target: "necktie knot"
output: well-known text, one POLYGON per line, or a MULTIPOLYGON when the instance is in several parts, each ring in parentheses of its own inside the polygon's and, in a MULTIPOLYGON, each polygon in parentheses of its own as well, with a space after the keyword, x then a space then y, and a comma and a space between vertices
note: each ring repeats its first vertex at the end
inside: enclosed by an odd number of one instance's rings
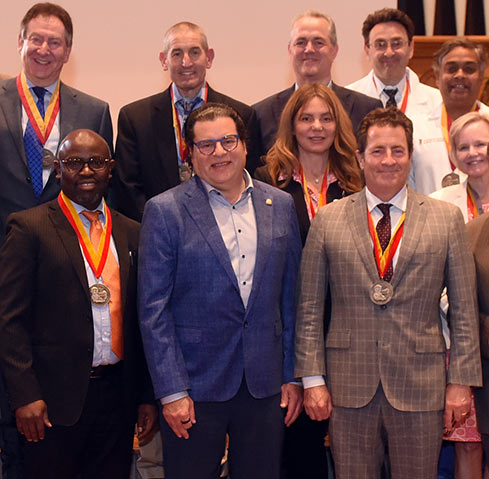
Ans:
POLYGON ((393 88, 395 89, 389 88, 384 88, 383 92, 388 96, 388 101, 387 99, 386 107, 397 107, 397 103, 395 98, 398 92, 398 88, 393 88))
POLYGON ((92 223, 96 221, 99 221, 99 216, 101 213, 102 212, 98 210, 96 211, 89 211, 85 210, 80 213, 84 216, 92 223))
POLYGON ((177 102, 182 106, 185 119, 188 117, 200 100, 200 98, 198 97, 192 100, 182 99, 177 102))
POLYGON ((384 216, 388 216, 390 213, 390 208, 392 205, 393 204, 385 203, 381 203, 377 205, 377 206, 383 214, 384 216))
POLYGON ((36 95, 39 100, 43 101, 46 91, 46 89, 42 87, 34 86, 32 89, 36 95))

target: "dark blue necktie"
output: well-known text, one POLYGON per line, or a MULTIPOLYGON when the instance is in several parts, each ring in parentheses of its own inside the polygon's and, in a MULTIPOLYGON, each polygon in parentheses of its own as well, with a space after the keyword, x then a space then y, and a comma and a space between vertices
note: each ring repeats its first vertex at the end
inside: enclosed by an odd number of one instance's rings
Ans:
MULTIPOLYGON (((43 145, 37 136, 30 120, 29 120, 27 124, 24 136, 24 145, 32 184, 35 196, 39 198, 42 192, 43 186, 42 176, 43 168, 43 145)), ((46 89, 42 87, 33 87, 32 89, 37 97, 37 107, 42 118, 44 119, 45 112, 44 105, 44 96, 46 92, 46 89)))

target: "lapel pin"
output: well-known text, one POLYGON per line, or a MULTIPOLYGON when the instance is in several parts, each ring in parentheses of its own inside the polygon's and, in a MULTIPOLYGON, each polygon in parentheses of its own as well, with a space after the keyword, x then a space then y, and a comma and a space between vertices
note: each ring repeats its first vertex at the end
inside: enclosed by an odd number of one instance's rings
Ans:
POLYGON ((272 200, 271 198, 267 198, 266 201, 266 205, 267 205, 271 206, 272 204, 272 200))

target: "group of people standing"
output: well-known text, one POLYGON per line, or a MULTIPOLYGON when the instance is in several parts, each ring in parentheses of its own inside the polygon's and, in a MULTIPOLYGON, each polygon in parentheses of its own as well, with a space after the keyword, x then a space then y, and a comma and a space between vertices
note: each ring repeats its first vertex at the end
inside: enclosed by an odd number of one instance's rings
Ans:
POLYGON ((293 20, 288 48, 296 84, 250 107, 212 89, 205 79, 215 54, 200 26, 184 21, 166 31, 159 60, 173 81, 165 91, 121 108, 114 154, 109 105, 63 84, 59 75, 71 52, 73 28, 69 14, 59 5, 38 2, 23 17, 18 40, 23 69, 17 78, 0 81, 0 287, 1 449, 4 478, 128 478, 135 424, 141 446, 152 438, 160 420, 166 478, 216 478, 229 439, 228 466, 231 479, 328 477, 324 441, 328 433, 337 479, 379 478, 382 471, 394 479, 435 478, 442 438, 451 436, 458 442, 456 479, 482 477, 482 443, 489 458, 488 307, 484 292, 489 281, 486 210, 489 206, 489 108, 477 101, 485 67, 484 49, 463 38, 446 42, 434 58, 439 90, 423 85, 407 65, 413 54, 413 23, 402 11, 385 8, 367 16, 362 31, 372 72, 346 89, 333 83, 330 69, 339 50, 333 18, 310 9, 293 20))

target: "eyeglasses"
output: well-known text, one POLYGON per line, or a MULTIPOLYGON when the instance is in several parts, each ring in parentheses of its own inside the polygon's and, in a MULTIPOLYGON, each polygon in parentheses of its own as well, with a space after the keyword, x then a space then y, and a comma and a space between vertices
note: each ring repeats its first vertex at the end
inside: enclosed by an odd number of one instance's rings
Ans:
POLYGON ((208 139, 202 140, 198 142, 194 142, 194 144, 203 155, 210 155, 214 153, 216 148, 217 143, 220 143, 222 148, 227 152, 231 152, 237 147, 240 137, 236 134, 237 135, 231 134, 233 135, 227 135, 219 139, 208 139))
POLYGON ((68 171, 75 173, 81 171, 87 164, 91 170, 94 171, 102 170, 107 167, 108 163, 112 160, 106 158, 98 157, 91 157, 87 159, 71 157, 64 159, 60 160, 61 162, 68 171))
POLYGON ((369 47, 373 47, 376 51, 385 52, 389 45, 393 51, 399 50, 404 47, 408 44, 405 40, 401 39, 396 39, 388 40, 378 39, 373 42, 373 44, 370 44, 369 47))

